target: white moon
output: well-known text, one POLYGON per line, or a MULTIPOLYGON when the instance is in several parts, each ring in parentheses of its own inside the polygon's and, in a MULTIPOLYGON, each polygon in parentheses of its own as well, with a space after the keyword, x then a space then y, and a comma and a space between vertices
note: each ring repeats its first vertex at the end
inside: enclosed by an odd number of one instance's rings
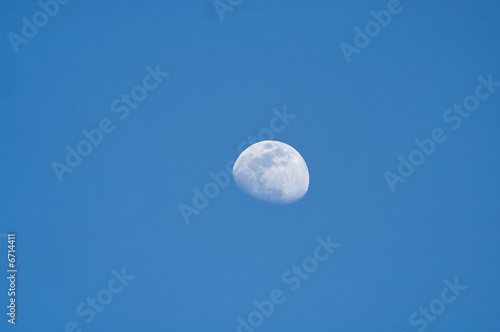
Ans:
POLYGON ((259 142, 252 145, 242 152, 235 163, 233 170, 233 176, 237 185, 248 194, 258 199, 275 203, 289 203, 294 202, 302 198, 307 192, 309 185, 309 174, 307 166, 301 155, 293 147, 281 142, 268 140, 259 142))

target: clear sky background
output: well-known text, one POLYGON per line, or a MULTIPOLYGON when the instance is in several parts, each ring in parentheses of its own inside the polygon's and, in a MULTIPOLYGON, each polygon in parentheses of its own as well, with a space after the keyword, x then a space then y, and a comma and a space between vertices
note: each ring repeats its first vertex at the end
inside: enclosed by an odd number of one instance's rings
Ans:
MULTIPOLYGON (((1 9, 1 218, 0 233, 17 232, 17 326, 7 324, 8 284, 4 276, 0 282, 1 331, 63 331, 72 320, 84 331, 237 331, 237 316, 246 318, 255 308, 252 302, 268 299, 273 289, 281 289, 287 299, 254 331, 417 331, 419 326, 410 326, 408 317, 440 296, 446 279, 468 286, 426 329, 430 331, 498 331, 500 303, 499 157, 500 87, 455 131, 443 119, 443 112, 475 92, 479 74, 500 82, 500 2, 492 0, 472 1, 401 0, 402 11, 348 63, 339 46, 341 42, 353 44, 355 26, 362 28, 372 19, 369 11, 387 9, 387 1, 245 1, 226 13, 221 21, 211 1, 72 1, 59 7, 59 12, 15 53, 7 35, 10 31, 21 36, 24 16, 31 20, 40 7, 36 1, 1 1, 1 9), (254 200, 231 183, 187 224, 178 209, 180 203, 192 206, 193 188, 201 189, 212 180, 208 173, 224 170, 228 162, 238 157, 238 144, 270 125, 274 109, 284 109, 297 116, 273 138, 293 146, 304 158, 310 171, 310 191, 299 203, 274 205, 254 200), (414 140, 429 138, 434 128, 442 128, 448 137, 404 183, 398 183, 392 193, 383 175, 387 171, 397 173, 399 154, 406 158, 416 148, 414 140), (51 165, 54 161, 64 163, 67 145, 75 149, 85 130, 97 128, 102 118, 110 118, 115 129, 59 183, 51 165), (295 292, 281 280, 284 272, 313 254, 318 236, 342 244, 295 292), (147 66, 170 73, 123 121, 111 110, 110 103, 143 82, 147 66), (79 304, 97 295, 122 268, 135 277, 89 324, 76 311, 79 304)), ((0 239, 2 276, 7 268, 5 238, 0 239)))

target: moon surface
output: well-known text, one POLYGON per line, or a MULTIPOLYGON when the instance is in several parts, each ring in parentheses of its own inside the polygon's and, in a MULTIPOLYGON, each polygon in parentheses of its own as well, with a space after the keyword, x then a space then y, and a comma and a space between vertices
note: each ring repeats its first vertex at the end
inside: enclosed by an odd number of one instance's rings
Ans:
POLYGON ((258 199, 274 203, 281 203, 281 204, 294 202, 302 198, 307 192, 309 185, 309 174, 307 166, 301 155, 293 147, 281 142, 269 140, 255 143, 242 152, 236 161, 233 170, 233 176, 237 185, 248 194, 258 199))

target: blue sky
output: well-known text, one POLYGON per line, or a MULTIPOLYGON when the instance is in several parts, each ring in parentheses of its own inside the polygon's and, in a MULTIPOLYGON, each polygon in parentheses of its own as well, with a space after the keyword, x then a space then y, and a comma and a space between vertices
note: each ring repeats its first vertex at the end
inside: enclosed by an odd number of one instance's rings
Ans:
MULTIPOLYGON (((500 83, 499 4, 494 1, 368 1, 235 1, 221 19, 211 1, 82 2, 74 0, 51 8, 53 16, 36 33, 14 48, 8 34, 23 38, 24 16, 30 23, 42 7, 36 1, 18 2, 3 0, 1 4, 1 120, 1 233, 17 233, 16 327, 7 322, 7 279, 1 279, 1 329, 23 331, 237 331, 239 316, 246 320, 257 309, 252 302, 269 300, 273 290, 281 290, 285 298, 254 331, 498 331, 499 294, 499 184, 498 161, 500 87, 480 85, 479 76, 500 83), (193 191, 212 181, 208 173, 224 171, 228 162, 238 157, 238 145, 268 126, 272 118, 283 109, 296 116, 273 138, 293 146, 305 159, 311 177, 308 195, 294 204, 274 205, 255 200, 230 183, 186 224, 178 204, 193 206, 193 191), (398 174, 399 155, 406 159, 417 147, 414 141, 430 139, 435 128, 441 128, 447 138, 391 192, 384 173, 398 174), (282 276, 314 254, 320 239, 328 239, 339 245, 294 291, 282 276), (370 12, 389 9, 399 12, 347 61, 340 47, 342 42, 355 46, 355 26, 363 30, 374 19, 370 12), (85 137, 82 131, 102 130, 102 120, 109 133, 93 136, 99 144, 59 181, 53 162, 66 165, 67 146, 74 150, 85 137), (469 96, 480 102, 455 131, 442 115, 469 96), (86 300, 97 296, 108 304, 93 310, 86 300), (427 319, 419 310, 432 304, 438 313, 427 319), (144 100, 127 104, 122 98, 133 93, 144 100), (448 288, 457 279, 463 290, 448 288)), ((2 251, 6 253, 6 239, 0 236, 2 251)), ((6 276, 6 259, 0 264, 6 276)))

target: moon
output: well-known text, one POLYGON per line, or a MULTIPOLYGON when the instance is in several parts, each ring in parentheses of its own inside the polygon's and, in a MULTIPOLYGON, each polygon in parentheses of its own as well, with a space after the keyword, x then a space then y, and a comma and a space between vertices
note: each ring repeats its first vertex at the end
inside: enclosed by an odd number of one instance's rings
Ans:
POLYGON ((307 166, 303 158, 294 148, 287 144, 277 141, 268 140, 255 143, 242 152, 236 161, 233 168, 233 176, 237 185, 245 192, 253 197, 264 201, 283 204, 295 202, 303 197, 307 192, 309 185, 309 174, 307 166))

